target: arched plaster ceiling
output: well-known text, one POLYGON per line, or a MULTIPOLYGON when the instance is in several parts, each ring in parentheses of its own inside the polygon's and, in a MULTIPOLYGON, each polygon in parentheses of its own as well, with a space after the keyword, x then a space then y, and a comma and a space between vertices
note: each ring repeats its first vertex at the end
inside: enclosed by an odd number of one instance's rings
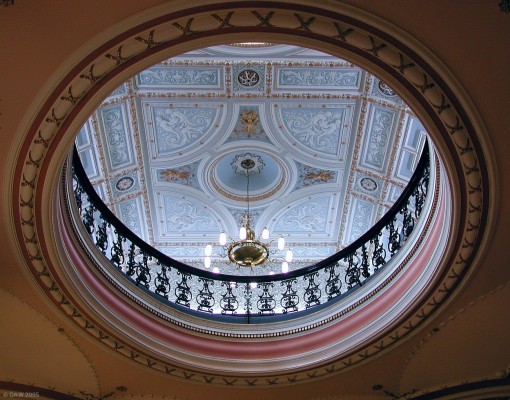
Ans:
MULTIPOLYGON (((23 213, 21 213, 21 218, 19 214, 15 214, 18 218, 18 223, 20 220, 23 222, 17 226, 23 225, 23 227, 18 229, 18 235, 21 244, 23 241, 23 236, 25 237, 25 257, 33 263, 31 265, 34 276, 37 276, 38 281, 42 286, 46 286, 51 289, 49 289, 49 293, 56 299, 56 293, 61 294, 57 291, 58 285, 55 280, 52 280, 48 274, 44 274, 41 272, 46 272, 46 267, 43 263, 43 261, 39 254, 37 246, 39 242, 35 240, 30 240, 30 235, 34 231, 32 238, 36 238, 36 233, 38 233, 36 229, 38 226, 39 228, 44 224, 39 224, 39 226, 32 224, 26 224, 25 218, 32 210, 31 201, 31 197, 26 195, 27 191, 30 195, 30 191, 36 188, 40 190, 46 182, 42 179, 36 180, 33 176, 37 177, 39 172, 38 170, 40 166, 38 162, 34 162, 32 156, 34 154, 40 154, 35 152, 33 154, 30 147, 30 151, 27 156, 25 153, 25 158, 23 158, 23 153, 20 157, 19 166, 22 165, 24 166, 25 170, 23 170, 23 174, 19 173, 17 176, 19 182, 23 179, 22 190, 18 191, 22 194, 15 199, 21 199, 20 204, 20 208, 24 208, 23 213), (25 176, 24 172, 28 169, 29 174, 25 176), (36 246, 37 252, 29 250, 34 250, 36 246), (38 275, 33 272, 35 271, 39 272, 38 275), (29 181, 28 179, 34 179, 29 181), (20 178, 21 175, 23 178, 20 178), (36 170, 35 172, 32 170, 36 170), (43 278, 40 277, 43 276, 43 278)), ((450 133, 456 132, 456 135, 452 135, 449 136, 445 135, 445 138, 450 138, 450 136, 457 138, 458 136, 457 134, 459 131, 465 135, 463 136, 459 135, 463 140, 466 135, 468 139, 467 144, 465 148, 458 145, 459 142, 451 142, 456 144, 462 157, 466 153, 474 152, 473 148, 469 147, 471 142, 469 140, 469 136, 467 136, 471 132, 470 128, 471 128, 469 124, 463 124, 468 126, 466 128, 460 124, 459 118, 457 115, 457 124, 450 127, 447 123, 451 121, 445 117, 450 117, 449 110, 443 113, 444 109, 451 108, 452 113, 454 116, 456 111, 455 106, 460 107, 459 104, 454 101, 452 105, 444 103, 442 103, 440 107, 435 108, 440 108, 436 112, 446 119, 438 121, 439 126, 442 122, 451 129, 450 133)), ((55 114, 55 109, 53 108, 42 109, 41 113, 45 118, 40 117, 40 120, 45 120, 51 128, 56 130, 58 132, 58 128, 60 128, 61 120, 55 114), (47 114, 49 109, 51 109, 52 114, 47 114)), ((423 85, 421 93, 424 94, 428 94, 433 91, 430 89, 433 87, 443 90, 445 85, 440 79, 438 84, 427 85, 428 80, 431 75, 423 73, 423 78, 425 82, 423 85)), ((34 136, 37 131, 39 135, 35 141, 33 136, 28 139, 33 141, 33 146, 35 147, 39 146, 40 147, 47 147, 50 139, 46 140, 46 136, 47 130, 43 131, 44 136, 41 135, 41 132, 36 129, 32 131, 34 136)), ((415 63, 404 64, 405 60, 408 60, 405 52, 402 53, 399 53, 401 62, 400 66, 402 69, 407 68, 414 70, 415 66, 417 71, 419 66, 420 68, 422 64, 426 64, 420 59, 421 63, 417 61, 416 65, 415 63)), ((77 75, 83 80, 89 80, 92 87, 94 89, 101 85, 103 82, 99 79, 98 83, 96 83, 95 76, 93 72, 93 67, 97 64, 92 64, 92 67, 90 67, 90 72, 89 76, 85 75, 77 75)), ((61 93, 58 93, 58 96, 54 96, 59 98, 63 101, 70 103, 66 104, 71 108, 75 105, 75 98, 73 97, 73 93, 70 85, 69 87, 65 86, 69 93, 69 97, 65 97, 65 92, 63 97, 61 93)), ((471 163, 464 164, 464 171, 465 175, 470 175, 471 177, 474 175, 476 180, 478 177, 477 172, 480 172, 477 168, 477 163, 476 155, 472 157, 475 158, 475 167, 471 167, 471 163)), ((365 110, 360 106, 360 113, 359 117, 361 120, 362 115, 367 115, 369 111, 368 110, 369 106, 372 105, 371 101, 367 94, 368 92, 364 92, 364 96, 367 97, 361 101, 361 104, 365 104, 365 110)), ((421 72, 420 74, 416 73, 416 75, 406 74, 407 78, 411 82, 418 88, 420 87, 422 76, 421 72), (413 82, 407 75, 411 75, 414 78, 419 79, 415 77, 419 76, 420 81, 417 80, 413 82)), ((100 131, 98 122, 101 119, 96 116, 96 124, 98 124, 98 127, 94 127, 94 119, 92 119, 92 124, 91 135, 95 135, 100 138, 99 133, 100 131), (96 129, 96 131, 92 133, 92 129, 96 129)), ((401 138, 404 132, 408 132, 407 128, 405 129, 401 127, 406 126, 403 122, 407 121, 407 115, 402 117, 402 124, 397 131, 397 134, 399 131, 400 136, 396 135, 395 141, 397 137, 401 138)), ((369 36, 371 42, 374 47, 367 50, 373 50, 374 56, 379 57, 376 50, 381 47, 386 45, 384 43, 376 46, 374 43, 373 37, 369 36)), ((474 209, 474 211, 468 211, 472 214, 479 215, 482 220, 486 214, 485 209, 482 211, 480 206, 478 209, 474 209)), ((109 195, 108 194, 108 185, 112 185, 111 184, 102 182, 96 181, 96 183, 100 189, 102 183, 104 183, 104 187, 106 188, 104 192, 105 198, 105 202, 109 200, 105 197, 109 195)), ((130 101, 125 103, 129 106, 128 111, 129 112, 125 114, 127 118, 132 118, 131 114, 132 112, 131 106, 136 109, 136 101, 134 106, 132 106, 130 101)), ((105 107, 111 105, 115 106, 115 96, 110 96, 110 98, 106 100, 105 107)), ((145 170, 140 170, 140 175, 147 180, 141 182, 141 184, 146 185, 148 181, 147 178, 148 175, 145 170)), ((118 49, 118 53, 119 55, 117 61, 117 67, 120 63, 122 65, 124 59, 120 55, 120 50, 123 49, 121 45, 118 49)), ((463 264, 461 265, 468 264, 466 260, 460 256, 465 254, 464 252, 468 252, 471 250, 467 250, 462 250, 463 254, 459 255, 461 261, 456 264, 463 264)), ((141 141, 137 143, 135 138, 133 143, 132 141, 133 148, 137 151, 139 151, 137 146, 139 145, 142 150, 141 141)), ((480 192, 482 192, 482 184, 486 184, 485 180, 486 176, 483 176, 483 180, 481 179, 478 187, 477 187, 480 192)), ((42 165, 47 165, 53 160, 49 157, 45 158, 47 159, 42 159, 42 165)), ((452 280, 456 280, 459 276, 454 270, 455 274, 450 275, 454 277, 452 278, 448 275, 448 279, 452 280)), ((447 287, 446 292, 449 292, 451 286, 444 285, 438 292, 445 292, 445 288, 444 290, 443 287, 447 287)), ((400 47, 396 46, 396 51, 393 47, 387 46, 386 48, 389 50, 395 50, 396 52, 400 51, 400 47)), ((86 65, 88 69, 91 60, 86 60, 82 66, 84 69, 86 65)), ((70 310, 69 314, 70 316, 72 312, 72 317, 75 318, 75 309, 69 307, 70 310)), ((144 359, 143 362, 150 361, 146 363, 150 368, 153 364, 152 361, 148 359, 144 359)), ((113 56, 110 54, 106 54, 107 58, 115 64, 115 60, 112 59, 113 56)), ((361 152, 363 147, 361 145, 364 139, 359 139, 360 148, 357 150, 361 152)), ((45 242, 43 241, 44 235, 39 233, 38 235, 41 239, 41 243, 44 245, 45 242)), ((479 227, 472 228, 474 226, 470 221, 470 226, 469 230, 470 232, 474 230, 479 227)), ((438 303, 436 298, 432 297, 434 302, 432 307, 436 307, 438 303)), ((103 145, 108 142, 101 142, 101 138, 97 142, 97 146, 103 145)), ((376 78, 371 78, 372 80, 369 87, 374 87, 373 85, 376 78)), ((151 31, 149 36, 144 35, 144 37, 149 37, 152 42, 152 33, 155 31, 151 31)), ((104 168, 105 178, 107 178, 108 168, 104 168)), ((375 102, 376 106, 379 104, 388 103, 381 100, 378 100, 382 103, 375 102)), ((116 207, 115 201, 111 200, 113 201, 108 202, 114 207, 116 207)), ((134 126, 133 124, 134 129, 139 132, 140 126, 134 126)), ((473 237, 473 235, 476 235, 476 231, 475 233, 469 233, 469 238, 473 237)), ((66 83, 66 84, 71 81, 71 77, 69 77, 67 82, 66 80, 62 81, 66 83)), ((433 129, 432 131, 436 138, 438 133, 433 129)), ((420 315, 420 319, 426 319, 422 317, 423 310, 422 308, 420 315)), ((62 128, 59 133, 63 136, 64 129, 62 128)), ((399 68, 399 65, 393 65, 392 67, 396 69, 399 68)), ((476 247, 470 242, 463 242, 471 245, 472 247, 476 247)), ((314 373, 311 377, 309 374, 309 378, 315 378, 316 374, 314 373)), ((57 115, 60 115, 61 108, 57 110, 57 115)), ((461 118, 467 117, 462 113, 460 112, 461 118)), ((108 71, 112 70, 116 67, 112 67, 109 69, 104 68, 108 71)), ((294 26, 296 20, 293 20, 291 26, 294 26)), ((410 313, 416 311, 411 307, 410 313)), ((129 87, 129 83, 125 87, 124 85, 124 90, 129 87)), ((461 172, 460 170, 458 175, 464 177, 461 172)), ((438 296, 441 298, 446 298, 448 295, 444 295, 444 297, 438 296)), ((429 100, 432 105, 436 104, 431 101, 433 100, 429 100)), ((118 186, 123 189, 122 183, 118 186)), ((485 197, 482 205, 485 206, 485 197)), ((467 247, 469 248, 471 246, 464 246, 463 244, 462 248, 467 247)), ((365 356, 362 358, 366 357, 367 351, 364 352, 365 356)), ((299 17, 296 13, 293 17, 299 17)), ((455 146, 452 145, 452 149, 455 150, 455 146)), ((86 72, 85 68, 83 71, 77 73, 86 72)), ((105 56, 104 54, 101 54, 101 58, 105 56)), ((133 83, 131 83, 131 90, 133 87, 133 83)), ((130 96, 128 92, 128 94, 125 100, 130 96)), ((125 129, 132 129, 130 128, 125 126, 125 129)), ((405 327, 406 331, 408 329, 405 325, 402 331, 405 327)), ((100 163, 97 163, 96 166, 100 166, 100 163)), ((97 335, 102 339, 101 334, 97 335)), ((417 112, 420 112, 420 109, 417 109, 417 112)), ((438 130, 441 132, 444 130, 440 129, 438 130)), ((349 38, 348 44, 350 44, 350 40, 349 38)), ((425 71, 429 71, 426 67, 425 71)), ((384 88, 384 84, 380 87, 384 88)), ((354 147, 354 151, 356 151, 356 147, 354 147)), ((143 157, 143 150, 141 152, 141 153, 143 157)), ((22 170, 21 166, 18 170, 22 170)), ((115 346, 117 346, 117 342, 115 342, 115 346)), ((320 24, 322 29, 323 24, 320 24)), ((64 127, 69 125, 64 124, 64 127)), ((464 156, 465 159, 469 156, 464 156)), ((349 170, 350 175, 352 170, 349 170)), ((92 138, 89 140, 91 141, 94 139, 92 138)), ((456 266, 456 271, 458 271, 458 269, 456 266)), ((476 237, 472 240, 475 241, 476 237)), ((319 25, 318 23, 313 25, 319 25)), ((179 26, 179 24, 173 24, 179 26)), ((132 54, 138 54, 133 52, 132 54)), ((95 72, 97 74, 97 68, 95 72)), ((78 80, 77 76, 75 80, 78 80)), ((68 110, 65 107, 64 110, 68 110)), ((112 190, 111 186, 109 190, 112 190)), ((444 300, 440 300, 441 303, 444 300)), ((91 327, 91 330, 95 328, 91 327)), ((421 68, 419 71, 422 72, 421 68)), ((435 90, 433 93, 436 94, 435 90)), ((127 46, 123 48, 126 49, 127 46)), ((369 78, 367 74, 367 79, 369 78)), ((107 77, 105 80, 109 79, 107 77)), ((77 86, 72 86, 75 88, 77 86)), ((418 92, 416 90, 416 95, 418 92)), ((135 194, 134 192, 130 194, 135 194)), ((470 202, 471 206, 473 204, 470 202)), ((61 301, 60 299, 56 301, 61 301)), ((150 44, 147 45, 150 47, 150 44)), ((426 103, 427 104, 430 106, 430 104, 426 103)), ((19 194, 17 191, 16 194, 19 194)), ((439 284, 436 286, 439 287, 439 284)), ((341 40, 345 40, 345 38, 341 40)), ((119 96, 119 98, 123 96, 119 96)), ((433 97, 431 96, 429 99, 433 97)), ((424 115, 422 111, 422 115, 424 115)), ((138 117, 135 115, 137 119, 138 117)), ((365 116, 365 118, 369 118, 367 117, 365 116)), ((397 139, 401 141, 401 139, 397 139)), ((81 149, 83 150, 83 146, 81 149)), ((451 152, 455 154, 457 153, 451 152)), ((104 165, 106 165, 106 161, 105 163, 104 165)), ((129 182, 129 178, 127 181, 129 182)), ((478 202, 475 204, 479 204, 478 202)), ((461 242, 459 239, 459 243, 461 242)), ((64 87, 65 85, 61 86, 64 87)), ((53 138, 53 136, 50 137, 53 138)), ((462 141, 463 146, 464 145, 462 141)), ((115 172, 118 173, 118 171, 115 172)), ((52 266, 49 267, 52 268, 52 266)), ((335 367, 335 365, 332 366, 335 367)), ((283 98, 282 101, 283 103, 283 98)), ((433 107, 428 107, 431 108, 433 107)), ((60 136, 55 136, 58 137, 60 136)), ((112 198, 113 200, 113 195, 112 198)), ((127 200, 127 195, 126 198, 127 200)), ((460 248, 460 243, 459 246, 460 248)), ((470 254, 472 253, 467 253, 470 254)), ((453 256, 452 259, 453 261, 453 256)), ((96 328, 99 329, 101 328, 96 328)), ((106 157, 106 153, 105 156, 106 157)), ((66 300, 67 303, 67 299, 66 300)))
MULTIPOLYGON (((368 230, 393 204, 411 176, 427 136, 422 125, 394 91, 376 77, 348 62, 316 51, 287 45, 261 45, 245 45, 219 46, 198 50, 164 61, 141 72, 126 82, 105 99, 79 132, 76 143, 83 164, 92 183, 105 202, 128 227, 149 243, 167 255, 198 267, 202 267, 203 249, 207 243, 216 243, 220 231, 225 230, 233 239, 246 210, 246 177, 235 172, 231 165, 236 157, 249 153, 260 159, 263 166, 261 172, 250 177, 250 214, 257 233, 267 226, 272 233, 284 235, 294 254, 293 269, 308 265, 337 252, 368 230)), ((225 273, 239 273, 231 266, 225 265, 219 257, 212 262, 225 273)), ((277 269, 277 265, 270 265, 264 272, 277 269)))
MULTIPOLYGON (((60 328, 26 303, 8 292, 1 289, 0 294, 0 303, 11 312, 3 313, 0 323, 2 338, 0 345, 1 360, 0 365, 0 382, 8 382, 35 386, 40 385, 52 388, 63 393, 71 393, 78 389, 88 393, 93 393, 99 389, 98 379, 95 371, 86 355, 68 335, 64 329, 60 328), (14 346, 13 343, 23 344, 14 346), (37 331, 37 335, 32 334, 37 331)), ((8 397, 5 391, 3 397, 8 397)))
POLYGON ((506 338, 500 337, 494 332, 508 332, 510 328, 510 322, 505 318, 498 318, 498 309, 497 304, 507 304, 510 299, 510 284, 507 282, 478 298, 441 323, 427 336, 420 343, 407 358, 400 377, 400 383, 404 393, 412 390, 411 385, 417 385, 423 387, 441 387, 441 380, 448 375, 452 381, 465 382, 480 379, 487 368, 486 364, 491 360, 501 368, 490 378, 494 379, 507 376, 510 368, 507 354, 500 350, 505 348, 507 342, 506 338), (483 359, 473 362, 473 353, 459 348, 463 345, 473 349, 485 340, 491 341, 491 347, 486 352, 483 359), (419 373, 432 364, 436 366, 425 374, 419 373), (465 370, 466 364, 470 366, 470 377, 465 370), (479 329, 476 333, 469 329, 474 325, 479 329), (458 332, 466 332, 459 341, 458 332), (479 308, 484 306, 484 312, 476 312, 479 308))

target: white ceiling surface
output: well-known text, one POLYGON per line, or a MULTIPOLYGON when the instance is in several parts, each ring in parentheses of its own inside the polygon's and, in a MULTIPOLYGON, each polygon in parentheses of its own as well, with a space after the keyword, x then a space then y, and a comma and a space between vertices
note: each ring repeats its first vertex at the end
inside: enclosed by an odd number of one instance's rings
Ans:
MULTIPOLYGON (((112 93, 101 105, 79 132, 76 143, 82 161, 91 181, 105 202, 126 225, 151 245, 168 255, 192 265, 201 267, 206 243, 217 243, 219 232, 225 230, 234 239, 246 206, 246 178, 234 172, 231 163, 236 156, 250 153, 265 162, 261 174, 250 176, 250 206, 252 225, 259 234, 266 225, 274 236, 281 233, 294 253, 291 269, 295 269, 327 257, 347 245, 366 231, 385 213, 404 188, 414 169, 426 137, 423 127, 410 110, 393 91, 375 77, 352 64, 319 52, 287 45, 253 46, 220 46, 191 52, 156 65, 135 76, 112 93)), ((240 273, 217 257, 212 261, 223 273, 240 273)), ((262 271, 278 270, 275 263, 262 271)))

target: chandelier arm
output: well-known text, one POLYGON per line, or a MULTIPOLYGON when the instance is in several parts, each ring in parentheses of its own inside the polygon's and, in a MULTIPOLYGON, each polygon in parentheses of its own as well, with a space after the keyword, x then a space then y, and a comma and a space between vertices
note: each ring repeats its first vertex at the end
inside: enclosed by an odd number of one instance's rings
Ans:
POLYGON ((220 247, 228 247, 228 246, 228 242, 232 242, 236 241, 232 238, 227 234, 226 233, 227 243, 227 244, 223 245, 220 245, 220 247))
POLYGON ((274 237, 268 242, 267 243, 268 246, 270 246, 276 243, 277 243, 277 242, 280 237, 285 237, 282 234, 278 234, 278 235, 274 237))

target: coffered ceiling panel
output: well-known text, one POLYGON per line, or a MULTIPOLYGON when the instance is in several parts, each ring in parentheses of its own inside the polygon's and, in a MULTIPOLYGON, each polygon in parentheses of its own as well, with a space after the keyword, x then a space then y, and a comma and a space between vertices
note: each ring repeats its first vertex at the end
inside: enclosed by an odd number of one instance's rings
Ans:
MULTIPOLYGON (((251 222, 257 233, 267 226, 274 235, 283 235, 295 256, 290 268, 299 268, 329 256, 359 237, 376 222, 399 196, 413 172, 426 137, 423 127, 395 92, 383 82, 355 65, 319 52, 288 45, 260 44, 246 44, 201 49, 167 60, 139 73, 112 93, 89 119, 77 136, 76 145, 89 178, 106 203, 128 227, 149 243, 170 256, 201 268, 205 245, 211 243, 219 250, 218 235, 223 230, 234 239, 239 225, 246 217, 249 200, 251 222), (256 173, 250 173, 249 191, 246 176, 240 167, 242 158, 248 156, 257 162, 256 173)), ((227 269, 225 260, 213 256, 213 265, 227 269)))

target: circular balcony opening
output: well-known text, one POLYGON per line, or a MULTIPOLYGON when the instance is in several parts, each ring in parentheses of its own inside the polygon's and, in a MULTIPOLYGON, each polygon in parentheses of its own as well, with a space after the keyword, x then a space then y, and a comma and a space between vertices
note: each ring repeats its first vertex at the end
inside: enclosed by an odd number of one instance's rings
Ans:
POLYGON ((75 141, 75 196, 81 228, 104 258, 97 263, 109 265, 110 273, 120 274, 129 286, 136 286, 169 306, 204 317, 239 322, 238 316, 264 322, 270 317, 288 318, 325 308, 380 274, 381 281, 388 277, 407 253, 402 250, 419 221, 427 200, 431 162, 426 130, 408 106, 387 84, 354 64, 318 51, 284 44, 245 43, 204 48, 174 57, 147 68, 122 84, 103 101, 79 131, 75 141), (378 272, 391 263, 384 275, 378 272))
POLYGON ((212 3, 206 8, 157 8, 114 28, 75 53, 48 84, 48 96, 34 100, 35 111, 18 157, 14 190, 17 239, 33 278, 58 309, 89 336, 131 362, 174 377, 197 382, 240 386, 286 384, 340 372, 386 350, 419 328, 459 289, 484 245, 484 227, 492 214, 490 178, 476 113, 448 70, 413 38, 374 17, 338 3, 324 8, 286 3, 266 3, 257 11, 238 3, 212 3), (229 245, 272 241, 266 256, 252 251, 237 253, 245 265, 238 267, 227 260, 229 245), (254 39, 272 43, 219 44, 254 39), (237 236, 241 225, 246 230, 246 240, 237 236), (69 153, 74 139, 77 157, 69 153), (245 160, 253 173, 243 173, 245 160))

